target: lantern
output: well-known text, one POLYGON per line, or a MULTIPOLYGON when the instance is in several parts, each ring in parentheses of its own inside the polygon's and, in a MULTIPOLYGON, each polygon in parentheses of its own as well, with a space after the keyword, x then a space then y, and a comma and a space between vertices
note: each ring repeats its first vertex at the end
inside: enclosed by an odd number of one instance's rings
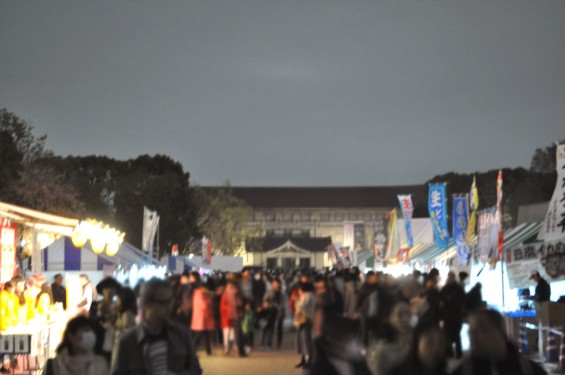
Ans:
POLYGON ((120 247, 120 245, 118 242, 114 241, 110 242, 109 242, 106 247, 106 253, 108 256, 112 256, 116 255, 120 247))
POLYGON ((71 234, 71 238, 72 242, 75 247, 79 248, 83 247, 86 243, 88 238, 87 237, 85 233, 77 227, 71 234))
POLYGON ((97 237, 95 238, 91 238, 90 241, 91 243, 91 247, 94 253, 98 254, 102 253, 106 244, 103 238, 97 237))

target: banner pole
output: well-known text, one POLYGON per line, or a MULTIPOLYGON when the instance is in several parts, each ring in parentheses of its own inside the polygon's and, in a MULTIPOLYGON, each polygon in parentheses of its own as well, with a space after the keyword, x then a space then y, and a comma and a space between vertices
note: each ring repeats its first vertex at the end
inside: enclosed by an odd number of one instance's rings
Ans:
POLYGON ((505 303, 505 297, 504 278, 504 258, 503 253, 504 253, 503 251, 500 255, 501 259, 500 258, 501 270, 501 277, 502 295, 502 306, 504 309, 505 303))

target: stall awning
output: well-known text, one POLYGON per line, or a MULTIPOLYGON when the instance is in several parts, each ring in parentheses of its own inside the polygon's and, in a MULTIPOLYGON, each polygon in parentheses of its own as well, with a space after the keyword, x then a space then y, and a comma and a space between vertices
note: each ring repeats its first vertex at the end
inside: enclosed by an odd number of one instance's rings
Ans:
MULTIPOLYGON (((423 246, 418 249, 411 249, 410 258, 413 261, 418 261, 422 263, 427 263, 435 260, 438 261, 446 261, 456 256, 456 249, 452 238, 449 243, 449 247, 445 249, 440 248, 434 244, 427 247, 423 246)), ((516 227, 507 230, 504 234, 504 251, 520 245, 525 241, 537 235, 541 227, 541 223, 535 222, 530 223, 525 223, 521 224, 516 227)), ((471 248, 476 242, 476 235, 472 241, 471 248)))
POLYGON ((42 212, 31 209, 10 204, 4 202, 0 202, 0 216, 8 219, 16 223, 34 227, 56 233, 67 235, 71 233, 72 231, 79 223, 78 219, 63 217, 42 212))
MULTIPOLYGON (((43 271, 88 271, 103 270, 104 265, 119 265, 126 266, 135 264, 139 265, 147 263, 147 255, 130 244, 123 242, 116 256, 110 257, 104 253, 96 254, 92 251, 89 243, 85 244, 82 248, 75 247, 69 237, 62 237, 42 250, 43 264, 43 271)), ((160 265, 157 261, 153 260, 151 264, 160 265)))

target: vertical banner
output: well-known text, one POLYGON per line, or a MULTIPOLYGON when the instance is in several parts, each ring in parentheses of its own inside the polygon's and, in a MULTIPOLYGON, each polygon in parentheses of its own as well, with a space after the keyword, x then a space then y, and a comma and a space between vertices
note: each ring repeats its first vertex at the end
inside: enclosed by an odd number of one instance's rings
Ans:
POLYGON ((467 234, 469 218, 469 207, 468 194, 463 195, 455 195, 453 198, 453 210, 452 221, 453 219, 452 228, 454 241, 456 249, 457 258, 461 266, 467 266, 470 258, 470 249, 467 240, 467 234))
POLYGON ((387 247, 385 258, 389 258, 395 258, 397 257, 400 246, 398 231, 397 218, 396 209, 394 209, 388 213, 387 247))
POLYGON ((374 243, 374 266, 376 270, 377 263, 383 263, 386 255, 387 233, 387 225, 386 216, 380 215, 382 216, 376 216, 373 221, 374 243))
POLYGON ((467 235, 467 243, 472 243, 472 238, 475 233, 476 223, 476 219, 477 211, 479 207, 479 199, 478 190, 476 184, 476 179, 474 176, 470 192, 470 197, 469 208, 470 212, 468 224, 467 235))
POLYGON ((497 236, 498 232, 495 220, 495 207, 478 212, 477 217, 477 234, 478 238, 477 243, 477 257, 480 263, 484 263, 488 262, 488 260, 494 256, 497 244, 497 236))
POLYGON ((496 217, 496 221, 498 233, 497 234, 497 251, 500 256, 503 252, 504 240, 504 235, 502 219, 503 215, 502 208, 502 199, 503 191, 502 187, 503 183, 503 175, 502 171, 499 171, 497 179, 497 196, 496 217))
POLYGON ((201 250, 203 258, 205 264, 210 265, 211 263, 212 243, 208 238, 204 236, 202 239, 202 248, 201 250))
POLYGON ((538 238, 545 241, 559 240, 565 238, 565 143, 556 147, 556 162, 557 182, 543 223, 539 233, 538 238))
POLYGON ((333 266, 339 268, 337 269, 343 270, 345 267, 344 261, 340 254, 337 250, 333 243, 329 243, 331 244, 325 249, 327 250, 329 259, 332 261, 333 266))
POLYGON ((16 267, 16 227, 8 221, 0 222, 0 283, 3 283, 12 279, 14 275, 16 267))
POLYGON ((435 242, 438 247, 444 249, 449 246, 449 235, 447 223, 447 215, 446 194, 445 183, 438 184, 429 184, 429 196, 428 207, 434 233, 435 242))
POLYGON ((352 264, 355 266, 359 265, 357 260, 359 253, 365 249, 365 226, 363 223, 354 224, 354 239, 352 255, 352 264))
POLYGON ((353 248, 355 239, 354 238, 354 224, 352 223, 344 223, 344 235, 343 240, 342 247, 348 247, 346 248, 351 249, 353 248))
POLYGON ((142 250, 151 254, 153 249, 154 240, 157 232, 157 228, 159 224, 159 220, 160 218, 156 211, 152 211, 144 206, 143 216, 142 239, 142 250))
POLYGON ((404 219, 407 238, 407 246, 409 249, 413 247, 413 236, 411 222, 412 217, 413 213, 413 205, 411 195, 398 195, 398 199, 400 204, 400 206, 404 219))

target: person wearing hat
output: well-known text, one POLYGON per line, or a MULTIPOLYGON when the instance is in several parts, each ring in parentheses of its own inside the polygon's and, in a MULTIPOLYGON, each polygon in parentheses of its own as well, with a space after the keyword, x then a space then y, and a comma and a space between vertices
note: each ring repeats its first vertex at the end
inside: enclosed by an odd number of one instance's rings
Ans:
POLYGON ((544 310, 547 311, 543 306, 549 302, 551 293, 550 285, 537 271, 533 271, 529 279, 537 283, 534 296, 529 297, 534 300, 534 305, 538 319, 539 324, 538 339, 538 343, 539 353, 545 355, 545 346, 544 344, 547 340, 547 331, 543 330, 543 327, 549 325, 547 314, 544 314, 544 310))
POLYGON ((534 280, 537 284, 535 289, 535 293, 533 297, 534 301, 539 303, 546 302, 550 301, 551 289, 549 283, 536 271, 530 275, 530 280, 534 280))

